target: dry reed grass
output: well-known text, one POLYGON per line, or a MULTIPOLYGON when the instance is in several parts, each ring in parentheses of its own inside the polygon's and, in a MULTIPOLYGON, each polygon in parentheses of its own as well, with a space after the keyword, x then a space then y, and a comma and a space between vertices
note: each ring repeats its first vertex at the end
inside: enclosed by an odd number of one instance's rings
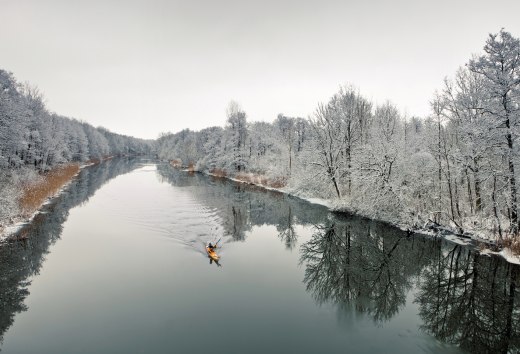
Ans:
POLYGON ((234 176, 234 178, 237 180, 248 183, 254 183, 254 179, 252 174, 243 173, 239 173, 234 176))
POLYGON ((170 163, 171 166, 177 168, 181 168, 182 166, 182 161, 178 159, 173 159, 175 160, 171 160, 170 163))
POLYGON ((270 179, 263 175, 258 175, 250 173, 239 173, 234 177, 238 180, 248 183, 260 185, 272 188, 281 188, 286 186, 287 181, 287 177, 277 177, 270 179))
POLYGON ((21 197, 19 200, 19 204, 23 215, 29 215, 40 207, 46 199, 54 195, 79 172, 79 164, 69 164, 54 169, 41 175, 41 179, 37 182, 32 184, 23 186, 23 192, 21 197))
POLYGON ((520 237, 507 236, 502 240, 498 242, 503 248, 507 248, 511 250, 513 254, 518 255, 520 255, 520 237))
POLYGON ((102 161, 98 158, 93 158, 95 159, 91 159, 87 161, 86 160, 86 164, 92 164, 96 165, 100 163, 102 161))
POLYGON ((267 186, 274 188, 282 188, 286 186, 287 184, 287 177, 277 177, 267 182, 267 186))
MULTIPOLYGON (((288 178, 286 177, 282 177, 268 178, 267 176, 258 174, 250 173, 238 173, 232 177, 235 179, 242 182, 273 188, 282 188, 286 186, 288 178)), ((213 176, 223 178, 228 177, 228 172, 225 170, 216 168, 210 170, 209 173, 213 176)))
POLYGON ((211 175, 212 175, 216 177, 220 177, 222 178, 227 177, 227 172, 225 170, 216 168, 209 171, 211 175))

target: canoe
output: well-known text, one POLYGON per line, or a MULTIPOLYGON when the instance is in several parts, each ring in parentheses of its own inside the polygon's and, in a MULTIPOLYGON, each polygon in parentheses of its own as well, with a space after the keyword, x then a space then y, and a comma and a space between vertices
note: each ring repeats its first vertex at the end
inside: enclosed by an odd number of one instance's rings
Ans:
POLYGON ((220 257, 218 256, 216 252, 212 250, 208 247, 206 247, 206 251, 209 257, 214 260, 217 261, 218 261, 220 257))

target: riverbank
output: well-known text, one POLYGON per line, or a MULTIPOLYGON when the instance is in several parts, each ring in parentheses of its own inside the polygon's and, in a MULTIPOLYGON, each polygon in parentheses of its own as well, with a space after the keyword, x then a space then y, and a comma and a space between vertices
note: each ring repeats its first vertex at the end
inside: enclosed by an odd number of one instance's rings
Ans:
POLYGON ((393 222, 389 220, 380 219, 376 219, 353 210, 348 209, 343 205, 339 205, 333 200, 304 196, 299 191, 291 189, 287 184, 288 178, 283 178, 271 179, 263 175, 257 175, 250 173, 241 173, 232 175, 223 170, 201 171, 194 169, 192 165, 188 168, 184 168, 176 160, 176 163, 170 162, 170 165, 175 168, 179 168, 191 173, 197 172, 218 178, 224 178, 239 183, 249 184, 269 190, 274 190, 306 201, 313 204, 321 205, 327 208, 332 212, 358 216, 384 223, 397 228, 411 235, 417 234, 418 235, 432 237, 441 237, 448 241, 462 245, 473 247, 482 254, 498 256, 513 264, 520 264, 520 242, 513 239, 505 239, 500 242, 483 236, 472 230, 471 233, 461 235, 447 226, 437 224, 429 220, 423 225, 411 225, 393 222))
POLYGON ((0 241, 4 241, 14 234, 24 225, 31 222, 41 209, 45 205, 58 196, 70 183, 79 173, 81 169, 90 165, 88 164, 81 166, 75 162, 57 167, 45 173, 36 176, 27 181, 19 184, 18 199, 18 212, 7 220, 2 220, 0 231, 0 241))

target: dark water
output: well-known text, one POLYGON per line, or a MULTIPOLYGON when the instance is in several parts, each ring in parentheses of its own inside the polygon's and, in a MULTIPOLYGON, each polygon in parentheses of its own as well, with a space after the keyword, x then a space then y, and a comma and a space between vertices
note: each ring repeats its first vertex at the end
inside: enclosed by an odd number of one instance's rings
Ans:
POLYGON ((481 256, 469 249, 437 239, 412 237, 382 224, 358 218, 335 215, 323 208, 288 196, 226 181, 172 170, 168 165, 130 159, 119 159, 86 169, 65 193, 14 240, 0 247, 0 348, 3 353, 438 353, 504 353, 520 351, 518 294, 519 269, 496 258, 481 256), (210 263, 204 252, 204 243, 219 240, 221 264, 210 263))

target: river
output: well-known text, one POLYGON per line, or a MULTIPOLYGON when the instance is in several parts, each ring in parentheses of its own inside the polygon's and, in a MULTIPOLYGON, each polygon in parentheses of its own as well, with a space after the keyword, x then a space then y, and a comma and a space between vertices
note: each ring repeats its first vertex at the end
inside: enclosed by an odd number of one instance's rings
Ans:
POLYGON ((176 170, 164 163, 142 159, 115 159, 96 166, 85 168, 64 193, 44 208, 40 214, 11 241, 0 246, 0 350, 4 353, 394 353, 519 352, 519 268, 496 257, 482 256, 472 249, 436 238, 408 235, 384 224, 356 217, 331 213, 327 209, 284 194, 226 180, 176 170), (218 241, 220 263, 210 262, 204 250, 205 243, 218 241))

